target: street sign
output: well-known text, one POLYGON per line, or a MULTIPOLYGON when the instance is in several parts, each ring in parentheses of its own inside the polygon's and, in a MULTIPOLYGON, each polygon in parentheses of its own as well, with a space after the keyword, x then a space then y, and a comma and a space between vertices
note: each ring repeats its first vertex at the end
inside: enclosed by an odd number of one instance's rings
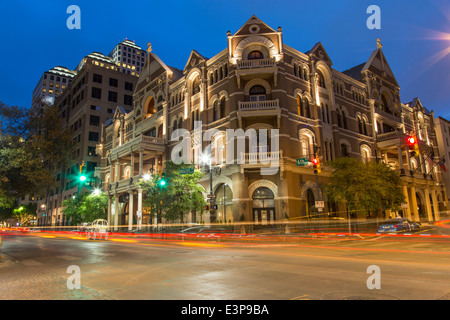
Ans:
POLYGON ((179 174, 193 174, 194 172, 194 168, 192 167, 187 167, 189 168, 185 168, 179 169, 179 174))
POLYGON ((303 166, 308 165, 308 159, 306 158, 298 158, 300 159, 296 159, 297 166, 303 166))
POLYGON ((315 207, 318 208, 324 208, 325 206, 325 205, 324 201, 315 201, 315 207))

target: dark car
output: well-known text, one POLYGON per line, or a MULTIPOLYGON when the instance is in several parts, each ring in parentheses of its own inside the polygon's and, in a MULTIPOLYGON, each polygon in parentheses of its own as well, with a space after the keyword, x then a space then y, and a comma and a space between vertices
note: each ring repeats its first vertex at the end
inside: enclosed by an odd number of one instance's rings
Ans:
POLYGON ((397 219, 388 220, 380 225, 379 224, 378 231, 380 233, 396 233, 403 232, 416 231, 420 230, 420 223, 413 222, 408 219, 401 218, 397 218, 397 219))

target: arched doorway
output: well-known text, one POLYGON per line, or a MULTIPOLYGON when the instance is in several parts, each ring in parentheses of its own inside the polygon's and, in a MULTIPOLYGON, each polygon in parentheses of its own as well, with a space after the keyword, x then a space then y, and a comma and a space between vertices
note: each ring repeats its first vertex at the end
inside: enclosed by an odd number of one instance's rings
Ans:
POLYGON ((253 196, 253 201, 252 205, 253 209, 253 218, 256 223, 269 224, 267 223, 273 224, 276 218, 275 211, 275 205, 274 194, 269 188, 265 187, 260 187, 254 191, 253 196))
POLYGON ((315 206, 315 197, 313 191, 310 189, 308 189, 306 193, 306 213, 308 218, 312 218, 313 216, 313 211, 312 207, 315 206))
POLYGON ((217 221, 226 223, 229 222, 233 222, 233 218, 232 205, 233 194, 231 188, 227 184, 223 183, 217 187, 215 191, 216 199, 216 204, 218 205, 217 212, 217 221))
POLYGON ((425 209, 424 203, 420 194, 416 192, 417 206, 419 217, 420 220, 424 219, 427 220, 427 217, 425 209))

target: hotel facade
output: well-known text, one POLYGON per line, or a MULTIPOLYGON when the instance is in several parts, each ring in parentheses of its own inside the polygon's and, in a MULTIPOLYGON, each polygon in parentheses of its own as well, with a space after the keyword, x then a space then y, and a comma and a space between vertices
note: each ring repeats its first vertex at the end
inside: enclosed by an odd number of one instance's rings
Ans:
MULTIPOLYGON (((342 72, 333 69, 333 63, 322 44, 318 43, 305 54, 283 43, 282 28, 275 30, 253 15, 236 33, 227 32, 227 48, 208 59, 193 49, 183 70, 168 66, 153 51, 149 43, 146 58, 133 94, 133 109, 128 112, 117 106, 113 117, 102 126, 101 143, 97 145, 97 152, 101 157, 101 166, 96 171, 103 190, 109 195, 108 222, 115 227, 126 225, 131 229, 135 223, 153 223, 151 215, 143 205, 144 192, 137 183, 145 173, 160 174, 164 169, 164 162, 180 154, 178 148, 182 140, 189 142, 189 153, 181 155, 199 168, 202 154, 209 151, 212 163, 212 187, 209 172, 198 182, 203 186, 205 198, 211 191, 216 197, 215 221, 271 223, 287 219, 302 219, 314 217, 316 201, 324 201, 323 214, 346 217, 345 205, 328 203, 323 189, 331 174, 331 169, 324 164, 339 157, 350 157, 365 161, 381 161, 390 165, 400 176, 406 201, 397 212, 385 212, 386 216, 397 214, 415 221, 435 221, 440 219, 439 212, 446 210, 447 198, 439 166, 433 166, 426 160, 433 150, 437 162, 439 153, 434 126, 434 115, 423 106, 418 98, 408 103, 401 103, 400 87, 384 55, 380 41, 368 60, 363 64, 342 72), (236 140, 226 141, 226 131, 240 129, 246 133, 255 132, 259 140, 267 133, 268 143, 264 146, 245 144, 245 150, 239 152, 236 140), (405 140, 412 133, 418 137, 421 150, 420 157, 412 158, 405 140), (316 176, 311 161, 317 152, 322 165, 320 174, 316 176), (260 169, 276 165, 276 170, 267 174, 260 169), (204 140, 205 133, 213 132, 212 138, 204 140), (182 129, 190 134, 182 137, 178 129, 182 129), (296 159, 307 159, 301 166, 296 159), (227 152, 231 148, 235 149, 231 157, 227 152)), ((209 221, 210 217, 208 211, 201 216, 192 215, 188 218, 192 222, 209 221)))

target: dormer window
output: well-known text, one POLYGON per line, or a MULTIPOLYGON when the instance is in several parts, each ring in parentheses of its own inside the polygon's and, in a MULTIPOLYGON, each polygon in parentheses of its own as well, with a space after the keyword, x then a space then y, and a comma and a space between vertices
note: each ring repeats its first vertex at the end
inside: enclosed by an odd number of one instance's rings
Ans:
POLYGON ((263 54, 259 51, 253 51, 248 54, 248 60, 253 60, 262 59, 264 58, 263 54))

